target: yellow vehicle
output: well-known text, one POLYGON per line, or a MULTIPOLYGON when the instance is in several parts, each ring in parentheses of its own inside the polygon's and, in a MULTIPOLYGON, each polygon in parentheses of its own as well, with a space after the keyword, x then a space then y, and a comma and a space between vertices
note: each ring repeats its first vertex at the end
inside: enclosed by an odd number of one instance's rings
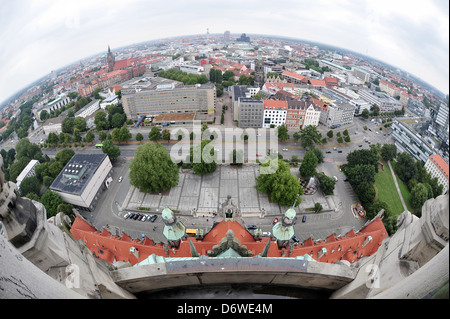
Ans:
POLYGON ((195 237, 197 234, 197 229, 186 229, 186 234, 190 237, 195 237))

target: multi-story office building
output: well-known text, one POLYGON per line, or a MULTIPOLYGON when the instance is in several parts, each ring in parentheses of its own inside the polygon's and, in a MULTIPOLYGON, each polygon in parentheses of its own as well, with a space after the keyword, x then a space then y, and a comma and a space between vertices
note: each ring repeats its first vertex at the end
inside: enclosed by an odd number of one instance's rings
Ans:
POLYGON ((245 98, 243 97, 250 98, 256 94, 260 91, 260 88, 256 86, 239 85, 235 85, 231 87, 232 102, 233 120, 238 122, 239 118, 239 98, 245 98))
POLYGON ((264 109, 264 104, 263 99, 239 97, 239 128, 261 128, 263 123, 264 109))
POLYGON ((399 111, 402 109, 402 105, 400 101, 391 97, 388 94, 381 92, 365 90, 359 90, 358 93, 360 97, 368 102, 373 105, 373 104, 377 105, 380 109, 380 113, 399 111))
POLYGON ((449 108, 447 104, 441 103, 438 110, 435 120, 436 126, 436 130, 439 136, 440 135, 447 135, 448 137, 449 127, 449 108))
POLYGON ((440 155, 436 154, 429 156, 424 166, 427 171, 433 178, 438 177, 438 183, 443 186, 443 194, 447 193, 449 185, 449 166, 440 155))
POLYGON ((416 161, 421 160, 424 164, 429 159, 427 158, 435 153, 431 147, 416 133, 410 129, 404 124, 396 120, 394 120, 392 124, 392 136, 395 140, 395 144, 400 152, 406 152, 410 154, 416 161))
POLYGON ((210 83, 191 85, 187 85, 176 87, 174 83, 160 84, 153 88, 138 90, 122 90, 122 99, 123 107, 128 119, 137 119, 142 116, 154 116, 159 114, 168 113, 203 112, 213 114, 215 109, 216 91, 214 84, 210 83))
POLYGON ((280 126, 286 122, 287 108, 287 101, 268 100, 264 100, 264 117, 263 128, 270 128, 271 126, 276 127, 280 126))
POLYGON ((343 125, 352 123, 355 111, 355 106, 349 103, 343 102, 334 102, 330 104, 329 103, 327 108, 324 108, 320 117, 320 122, 324 125, 331 128, 336 127, 343 125))

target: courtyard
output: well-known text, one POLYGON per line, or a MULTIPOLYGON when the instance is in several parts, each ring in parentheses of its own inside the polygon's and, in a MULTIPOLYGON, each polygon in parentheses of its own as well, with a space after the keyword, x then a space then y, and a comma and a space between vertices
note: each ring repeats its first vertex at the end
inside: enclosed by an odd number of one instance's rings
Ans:
MULTIPOLYGON (((243 216, 254 216, 283 214, 289 208, 270 201, 268 195, 257 191, 255 187, 257 178, 259 174, 259 167, 255 165, 246 165, 239 167, 219 164, 215 172, 201 176, 195 174, 190 170, 180 170, 178 185, 163 193, 152 194, 140 192, 135 187, 131 186, 122 205, 122 211, 129 210, 136 210, 144 208, 152 212, 160 212, 165 206, 181 214, 190 214, 194 208, 198 214, 211 215, 217 211, 219 204, 225 202, 229 194, 233 202, 240 210, 243 216)), ((334 204, 329 204, 330 198, 326 198, 319 189, 318 191, 311 195, 303 195, 300 205, 295 208, 298 214, 307 213, 306 209, 313 208, 315 203, 320 203, 324 212, 334 210, 334 204)), ((298 168, 291 168, 291 173, 298 177, 298 168)))

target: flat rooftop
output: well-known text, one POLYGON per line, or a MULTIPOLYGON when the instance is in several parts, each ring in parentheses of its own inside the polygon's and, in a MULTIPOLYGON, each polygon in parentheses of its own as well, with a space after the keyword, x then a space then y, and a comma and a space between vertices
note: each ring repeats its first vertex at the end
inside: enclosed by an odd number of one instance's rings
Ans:
POLYGON ((100 165, 108 155, 105 154, 75 154, 55 179, 50 188, 53 191, 57 191, 75 195, 81 195, 84 190, 89 183, 92 177, 100 165))
POLYGON ((169 122, 173 121, 176 122, 193 121, 195 117, 195 113, 167 113, 165 114, 161 114, 157 116, 154 118, 154 122, 169 122))

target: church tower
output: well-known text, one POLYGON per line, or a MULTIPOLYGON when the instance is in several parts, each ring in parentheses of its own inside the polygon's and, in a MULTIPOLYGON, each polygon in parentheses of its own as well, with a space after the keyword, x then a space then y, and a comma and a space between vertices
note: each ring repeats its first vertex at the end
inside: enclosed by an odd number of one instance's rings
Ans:
POLYGON ((108 51, 106 60, 108 67, 108 72, 110 72, 114 71, 115 59, 110 49, 109 44, 108 46, 108 51))
POLYGON ((262 51, 260 47, 258 50, 257 57, 255 61, 255 69, 254 84, 260 88, 264 85, 264 59, 262 56, 262 51))

